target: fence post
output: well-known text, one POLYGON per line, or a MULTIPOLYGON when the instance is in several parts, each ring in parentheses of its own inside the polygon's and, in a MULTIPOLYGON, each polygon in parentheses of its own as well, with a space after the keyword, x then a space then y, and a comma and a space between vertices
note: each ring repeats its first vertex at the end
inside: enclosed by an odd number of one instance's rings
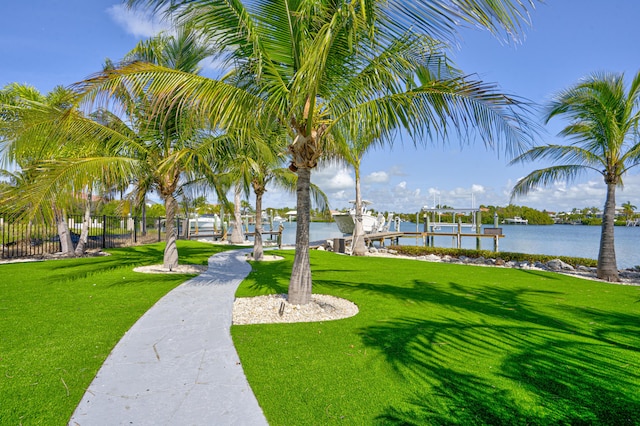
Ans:
POLYGON ((106 215, 103 215, 102 237, 102 248, 104 249, 107 247, 106 242, 106 228, 107 224, 106 215))
POLYGON ((157 220, 158 237, 158 241, 156 242, 161 242, 161 217, 158 217, 157 220))
POLYGON ((134 239, 133 237, 134 243, 137 243, 137 223, 138 219, 139 218, 135 217, 133 219, 133 225, 134 239))

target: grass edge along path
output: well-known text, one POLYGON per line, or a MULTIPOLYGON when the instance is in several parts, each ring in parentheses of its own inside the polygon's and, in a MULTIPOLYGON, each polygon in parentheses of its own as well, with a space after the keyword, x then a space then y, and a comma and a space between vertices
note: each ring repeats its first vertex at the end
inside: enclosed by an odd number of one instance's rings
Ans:
MULTIPOLYGON (((143 274, 132 271, 135 266, 162 263, 164 243, 109 250, 110 256, 106 256, 38 262, 0 264, 0 379, 0 425, 66 424, 98 370, 114 346, 129 328, 152 306, 168 292, 193 276, 186 274, 143 274)), ((234 247, 180 240, 178 246, 181 264, 206 264, 211 255, 234 247)))
MULTIPOLYGON (((345 320, 311 323, 232 326, 232 335, 249 381, 271 425, 368 424, 414 425, 435 424, 637 424, 640 412, 640 287, 615 285, 546 272, 433 263, 402 259, 344 256, 312 250, 311 257, 315 292, 343 297, 357 303, 361 313, 345 320)), ((293 253, 282 251, 285 261, 253 264, 253 270, 237 291, 237 297, 286 292, 293 253)))

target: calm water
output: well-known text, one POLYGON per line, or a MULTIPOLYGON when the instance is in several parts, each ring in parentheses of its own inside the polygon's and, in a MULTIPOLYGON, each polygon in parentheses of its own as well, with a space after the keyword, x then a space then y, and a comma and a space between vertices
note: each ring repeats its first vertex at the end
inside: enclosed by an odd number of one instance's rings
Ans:
MULTIPOLYGON (((586 226, 554 225, 546 226, 528 225, 524 226, 514 225, 501 226, 505 237, 499 240, 499 251, 505 251, 538 254, 561 255, 596 259, 598 254, 600 234, 600 226, 586 226)), ((640 264, 640 227, 615 227, 616 256, 619 268, 629 268, 640 264)), ((337 238, 342 236, 334 223, 312 223, 310 229, 310 240, 314 241, 337 238)), ((295 244, 295 222, 284 224, 283 244, 295 244)), ((450 236, 435 237, 435 245, 441 247, 455 247, 455 242, 450 236)), ((463 248, 476 249, 476 238, 463 238, 463 248)), ((487 250, 493 250, 493 239, 483 237, 480 248, 487 250)), ((401 231, 416 231, 416 223, 405 222, 401 224, 401 231)), ((421 245, 423 241, 410 238, 404 238, 400 242, 405 245, 421 245)))

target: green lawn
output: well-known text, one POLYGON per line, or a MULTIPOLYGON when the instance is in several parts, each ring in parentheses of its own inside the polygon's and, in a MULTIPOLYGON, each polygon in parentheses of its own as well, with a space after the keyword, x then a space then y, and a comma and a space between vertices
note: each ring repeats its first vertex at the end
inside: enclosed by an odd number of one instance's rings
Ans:
MULTIPOLYGON (((544 272, 434 263, 372 257, 356 258, 314 251, 311 257, 315 292, 340 296, 357 303, 361 313, 349 319, 320 323, 232 326, 232 335, 252 387, 271 425, 315 425, 338 424, 361 425, 489 424, 494 425, 535 424, 640 424, 640 287, 600 283, 544 272)), ((286 292, 293 253, 282 250, 285 261, 255 264, 253 273, 240 285, 238 297, 286 292)))
MULTIPOLYGON (((640 287, 596 283, 548 273, 380 258, 355 258, 313 251, 314 292, 341 296, 357 303, 361 313, 350 319, 320 323, 232 326, 232 334, 250 382, 272 425, 383 424, 637 424, 640 414, 640 287)), ((161 263, 163 244, 113 250, 109 257, 0 265, 0 425, 65 424, 106 356, 122 335, 158 299, 190 276, 184 275, 150 275, 131 272, 135 265, 161 263)), ((293 252, 279 251, 285 261, 258 263, 238 291, 238 296, 286 292, 293 252)), ((222 247, 179 241, 181 262, 202 264, 222 247)))
MULTIPOLYGON (((0 265, 0 425, 65 425, 89 384, 110 351, 122 336, 144 312, 169 291, 193 275, 156 275, 136 273, 131 270, 137 265, 162 263, 163 243, 143 246, 110 250, 112 256, 41 262, 0 265)), ((205 264, 210 256, 227 248, 194 242, 178 241, 181 263, 205 264)))

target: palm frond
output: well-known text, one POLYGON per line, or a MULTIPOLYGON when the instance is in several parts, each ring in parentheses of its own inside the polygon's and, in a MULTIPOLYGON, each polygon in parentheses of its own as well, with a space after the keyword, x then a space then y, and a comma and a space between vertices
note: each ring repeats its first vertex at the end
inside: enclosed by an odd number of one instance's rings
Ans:
POLYGON ((502 1, 482 0, 478 1, 468 0, 415 0, 411 2, 367 0, 378 21, 378 25, 387 33, 397 36, 403 34, 407 29, 412 28, 416 31, 425 33, 437 39, 453 41, 461 25, 486 29, 505 40, 517 40, 524 24, 528 24, 530 20, 529 11, 534 8, 536 2, 523 0, 511 1, 506 0, 502 1))
POLYGON ((537 146, 515 158, 510 163, 511 165, 521 163, 532 162, 540 160, 550 160, 556 163, 562 162, 574 164, 593 169, 600 172, 605 165, 599 155, 587 149, 573 145, 566 145, 548 144, 550 145, 537 146))
POLYGON ((525 195, 534 189, 540 186, 546 186, 558 181, 573 181, 582 173, 586 172, 585 167, 579 165, 562 165, 545 168, 534 171, 517 182, 512 191, 512 199, 517 196, 521 195, 525 195))
POLYGON ((76 158, 72 161, 53 160, 36 163, 25 170, 28 174, 29 170, 35 171, 37 177, 18 187, 16 195, 3 201, 21 213, 21 218, 32 219, 40 212, 48 212, 44 215, 51 214, 48 206, 55 205, 61 206, 73 199, 85 188, 96 182, 111 183, 119 181, 128 181, 135 173, 137 162, 130 158, 100 156, 87 158, 76 158))

